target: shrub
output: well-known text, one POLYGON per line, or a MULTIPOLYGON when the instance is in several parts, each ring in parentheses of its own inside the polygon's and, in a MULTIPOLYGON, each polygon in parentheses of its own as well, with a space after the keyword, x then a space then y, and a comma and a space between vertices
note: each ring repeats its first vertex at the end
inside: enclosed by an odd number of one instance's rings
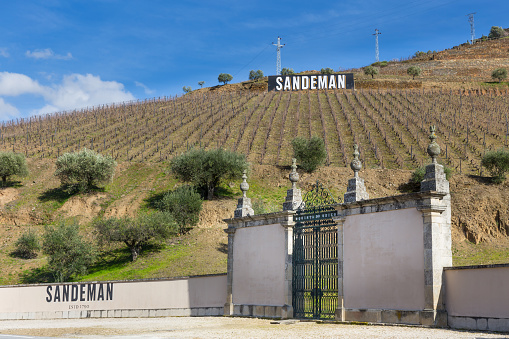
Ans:
POLYGON ((224 73, 220 73, 218 77, 218 82, 223 82, 221 83, 226 84, 234 78, 229 74, 224 73))
POLYGON ((100 243, 119 242, 123 243, 130 249, 132 261, 136 261, 143 247, 151 240, 160 241, 178 234, 178 227, 172 215, 167 212, 156 212, 148 215, 140 215, 135 219, 128 217, 118 219, 116 218, 101 219, 95 220, 93 224, 97 231, 98 237, 100 243))
POLYGON ((509 171, 509 151, 504 150, 500 149, 501 150, 485 152, 487 153, 482 157, 481 165, 489 171, 492 176, 493 182, 498 183, 502 183, 505 179, 505 173, 509 171))
POLYGON ((421 69, 417 66, 412 66, 407 69, 407 74, 411 75, 413 78, 414 81, 415 77, 415 76, 419 76, 421 73, 421 69))
POLYGON ((4 185, 9 177, 13 175, 17 175, 23 177, 28 175, 28 170, 25 158, 22 154, 10 152, 0 152, 0 176, 2 179, 2 185, 4 185))
POLYGON ((282 68, 281 73, 281 75, 291 75, 295 74, 294 70, 291 68, 282 68))
POLYGON ((495 70, 494 70, 491 75, 493 79, 495 79, 499 81, 500 82, 505 79, 507 78, 507 69, 503 68, 499 68, 495 70))
POLYGON ((505 30, 501 27, 496 26, 492 26, 489 34, 488 37, 489 38, 495 39, 504 37, 506 34, 505 30))
POLYGON ((64 190, 69 193, 84 192, 100 185, 104 185, 112 180, 116 166, 116 162, 109 156, 105 157, 91 150, 84 149, 82 151, 64 154, 57 159, 55 176, 59 177, 64 190))
POLYGON ((198 83, 200 86, 201 89, 205 83, 205 81, 199 81, 198 83))
POLYGON ((376 76, 379 72, 378 68, 372 66, 368 66, 364 68, 364 74, 369 75, 371 75, 373 79, 375 74, 376 76))
POLYGON ((302 137, 298 137, 292 140, 292 144, 293 148, 294 156, 299 164, 299 166, 309 173, 313 172, 319 166, 323 163, 327 156, 323 139, 315 136, 308 140, 302 137))
POLYGON ((193 89, 189 86, 183 86, 183 87, 182 89, 185 94, 186 92, 186 94, 191 92, 192 90, 193 89))
POLYGON ((249 74, 249 80, 257 80, 262 79, 264 75, 262 70, 256 70, 258 71, 251 70, 249 74))
POLYGON ((37 253, 41 248, 38 235, 33 232, 29 228, 29 230, 21 235, 15 243, 16 249, 14 253, 17 256, 21 258, 28 259, 37 258, 37 253))
POLYGON ((193 149, 183 154, 172 158, 170 165, 171 171, 181 180, 191 183, 197 187, 208 200, 212 199, 216 188, 222 180, 239 179, 242 174, 244 169, 247 169, 248 165, 244 155, 221 149, 206 150, 202 149, 193 149))
POLYGON ((321 70, 321 74, 333 74, 334 72, 332 68, 326 67, 328 68, 322 68, 321 70))
POLYGON ((169 212, 174 218, 179 227, 180 232, 184 232, 197 225, 199 221, 199 216, 202 206, 202 201, 199 193, 196 192, 194 188, 188 185, 184 185, 177 188, 173 191, 166 194, 163 197, 157 204, 157 206, 160 210, 169 212))
POLYGON ((68 223, 62 222, 55 227, 50 226, 46 226, 43 236, 43 243, 42 248, 44 253, 49 255, 48 266, 56 282, 63 282, 73 277, 86 274, 87 268, 95 262, 96 254, 96 250, 92 243, 85 241, 79 233, 79 226, 76 222, 68 223))

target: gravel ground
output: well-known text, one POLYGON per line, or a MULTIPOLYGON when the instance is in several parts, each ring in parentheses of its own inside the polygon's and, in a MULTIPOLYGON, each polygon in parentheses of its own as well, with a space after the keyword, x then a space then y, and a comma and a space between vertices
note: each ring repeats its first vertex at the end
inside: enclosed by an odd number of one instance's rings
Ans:
POLYGON ((211 317, 193 318, 189 317, 171 317, 167 318, 134 318, 82 319, 0 321, 0 334, 7 334, 72 338, 224 338, 361 338, 509 338, 509 334, 463 331, 403 326, 329 324, 310 322, 300 322, 284 321, 280 324, 271 324, 271 320, 248 318, 211 317))

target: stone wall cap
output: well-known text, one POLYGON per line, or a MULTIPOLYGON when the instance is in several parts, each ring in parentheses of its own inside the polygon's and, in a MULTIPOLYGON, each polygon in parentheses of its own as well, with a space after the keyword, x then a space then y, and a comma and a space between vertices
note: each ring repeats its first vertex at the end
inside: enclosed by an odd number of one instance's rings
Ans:
POLYGON ((449 270, 456 270, 475 269, 482 269, 499 268, 503 268, 505 267, 509 268, 509 263, 505 263, 507 264, 496 264, 480 265, 462 266, 446 267, 442 268, 446 271, 449 270))
POLYGON ((229 223, 243 221, 263 220, 273 218, 271 217, 282 215, 280 216, 285 216, 294 214, 297 212, 293 210, 287 210, 285 211, 280 211, 262 214, 253 215, 249 215, 244 217, 242 217, 223 219, 223 221, 229 224, 229 223))
POLYGON ((0 288, 25 287, 45 286, 54 285, 78 285, 82 284, 113 283, 124 283, 143 282, 166 281, 180 280, 185 279, 198 278, 220 276, 226 276, 228 273, 216 273, 214 274, 209 274, 189 276, 184 276, 161 278, 148 278, 142 279, 120 280, 115 280, 93 281, 85 281, 63 282, 42 283, 34 284, 29 284, 7 285, 0 285, 0 288))
POLYGON ((425 192, 417 192, 409 193, 398 195, 376 198, 366 200, 362 200, 348 203, 336 204, 346 209, 353 208, 374 205, 385 204, 383 203, 399 202, 413 200, 420 200, 428 198, 442 198, 449 193, 434 191, 427 191, 425 192))

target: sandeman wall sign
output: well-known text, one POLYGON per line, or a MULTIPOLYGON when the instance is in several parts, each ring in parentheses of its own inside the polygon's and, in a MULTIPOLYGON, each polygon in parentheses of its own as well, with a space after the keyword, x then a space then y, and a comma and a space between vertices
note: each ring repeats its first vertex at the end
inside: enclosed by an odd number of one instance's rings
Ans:
POLYGON ((354 78, 353 73, 348 73, 344 74, 331 74, 309 75, 288 75, 268 76, 268 91, 288 91, 311 90, 345 89, 354 89, 354 78))

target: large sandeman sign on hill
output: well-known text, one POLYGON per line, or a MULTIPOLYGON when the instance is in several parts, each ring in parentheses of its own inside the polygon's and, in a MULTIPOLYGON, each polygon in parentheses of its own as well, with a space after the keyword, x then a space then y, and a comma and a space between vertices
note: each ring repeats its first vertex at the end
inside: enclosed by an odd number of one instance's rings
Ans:
POLYGON ((344 89, 354 89, 354 78, 353 73, 342 74, 298 75, 288 75, 268 76, 268 91, 287 91, 310 90, 344 89))

